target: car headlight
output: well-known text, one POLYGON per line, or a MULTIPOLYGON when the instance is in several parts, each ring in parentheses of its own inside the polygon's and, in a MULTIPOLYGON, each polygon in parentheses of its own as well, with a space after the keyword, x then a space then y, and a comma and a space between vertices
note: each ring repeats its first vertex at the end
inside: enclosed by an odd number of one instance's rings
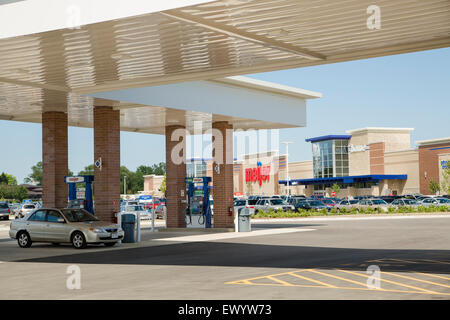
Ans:
POLYGON ((106 231, 102 228, 90 228, 92 229, 89 229, 95 233, 105 233, 106 231))

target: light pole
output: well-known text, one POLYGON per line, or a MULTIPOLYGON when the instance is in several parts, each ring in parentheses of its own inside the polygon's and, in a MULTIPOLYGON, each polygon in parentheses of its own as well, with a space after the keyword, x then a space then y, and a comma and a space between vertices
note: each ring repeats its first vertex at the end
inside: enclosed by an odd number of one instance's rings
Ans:
POLYGON ((289 171, 289 167, 288 162, 289 164, 288 157, 288 146, 293 142, 282 142, 280 143, 285 144, 286 148, 286 179, 287 183, 286 194, 289 198, 290 195, 290 184, 289 171))
POLYGON ((124 193, 126 197, 126 177, 124 174, 124 193))

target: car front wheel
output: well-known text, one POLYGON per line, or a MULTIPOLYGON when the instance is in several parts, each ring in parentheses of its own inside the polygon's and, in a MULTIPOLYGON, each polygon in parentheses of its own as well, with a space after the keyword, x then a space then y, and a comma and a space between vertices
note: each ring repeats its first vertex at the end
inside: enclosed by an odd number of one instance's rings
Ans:
POLYGON ((85 248, 87 245, 87 243, 83 233, 79 232, 75 232, 72 236, 72 241, 71 241, 74 248, 79 249, 85 248))
POLYGON ((20 232, 17 237, 18 245, 22 248, 27 248, 31 247, 32 243, 31 239, 28 233, 24 231, 22 232, 20 232))

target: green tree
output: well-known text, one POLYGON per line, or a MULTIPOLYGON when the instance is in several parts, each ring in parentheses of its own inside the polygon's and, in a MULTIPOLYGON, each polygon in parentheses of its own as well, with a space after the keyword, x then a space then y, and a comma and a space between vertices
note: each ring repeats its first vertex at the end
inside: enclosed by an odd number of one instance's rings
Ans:
POLYGON ((136 177, 135 173, 131 171, 127 168, 125 166, 121 166, 120 169, 120 178, 121 182, 120 183, 121 188, 120 190, 122 194, 124 191, 128 194, 136 193, 133 187, 136 183, 135 178, 136 177), (125 191, 124 188, 124 183, 126 180, 126 189, 125 191))
POLYGON ((440 192, 440 187, 439 183, 432 179, 431 180, 429 184, 429 190, 431 194, 436 194, 439 190, 440 192))
POLYGON ((42 161, 39 161, 36 165, 32 166, 31 171, 32 169, 32 173, 27 176, 24 180, 27 183, 37 183, 38 186, 42 185, 43 169, 42 161))
POLYGON ((337 196, 341 189, 341 186, 340 188, 339 184, 336 183, 332 185, 332 190, 334 191, 336 196, 337 196))
POLYGON ((0 176, 0 184, 4 184, 7 185, 8 183, 8 179, 5 173, 3 172, 0 176))
POLYGON ((94 175, 94 164, 90 164, 92 165, 85 166, 84 170, 83 170, 79 172, 78 171, 78 175, 94 175))
POLYGON ((10 174, 6 173, 6 176, 8 180, 8 185, 17 185, 17 181, 16 177, 10 174))
POLYGON ((153 172, 152 174, 159 175, 164 175, 166 172, 166 166, 164 162, 160 162, 159 164, 156 164, 152 166, 153 172))
POLYGON ((23 200, 28 198, 28 190, 23 186, 15 186, 15 194, 14 199, 20 201, 18 202, 22 202, 23 200))
POLYGON ((0 184, 0 199, 16 200, 21 201, 24 199, 28 198, 28 193, 27 189, 23 186, 14 185, 0 184))

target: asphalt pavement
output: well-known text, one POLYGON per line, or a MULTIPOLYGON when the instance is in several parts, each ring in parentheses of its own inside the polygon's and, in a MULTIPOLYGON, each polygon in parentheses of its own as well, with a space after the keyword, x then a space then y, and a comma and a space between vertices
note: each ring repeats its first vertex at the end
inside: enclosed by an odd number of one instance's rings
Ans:
POLYGON ((91 246, 83 250, 77 250, 68 245, 33 244, 32 248, 20 249, 15 241, 7 238, 7 231, 0 231, 0 299, 450 299, 450 215, 439 216, 381 217, 373 219, 356 218, 348 219, 292 219, 288 221, 261 221, 252 225, 252 233, 238 233, 152 232, 147 228, 142 235, 142 242, 138 244, 122 244, 116 247, 91 246), (74 264, 80 271, 80 289, 68 289, 67 282, 74 264))

